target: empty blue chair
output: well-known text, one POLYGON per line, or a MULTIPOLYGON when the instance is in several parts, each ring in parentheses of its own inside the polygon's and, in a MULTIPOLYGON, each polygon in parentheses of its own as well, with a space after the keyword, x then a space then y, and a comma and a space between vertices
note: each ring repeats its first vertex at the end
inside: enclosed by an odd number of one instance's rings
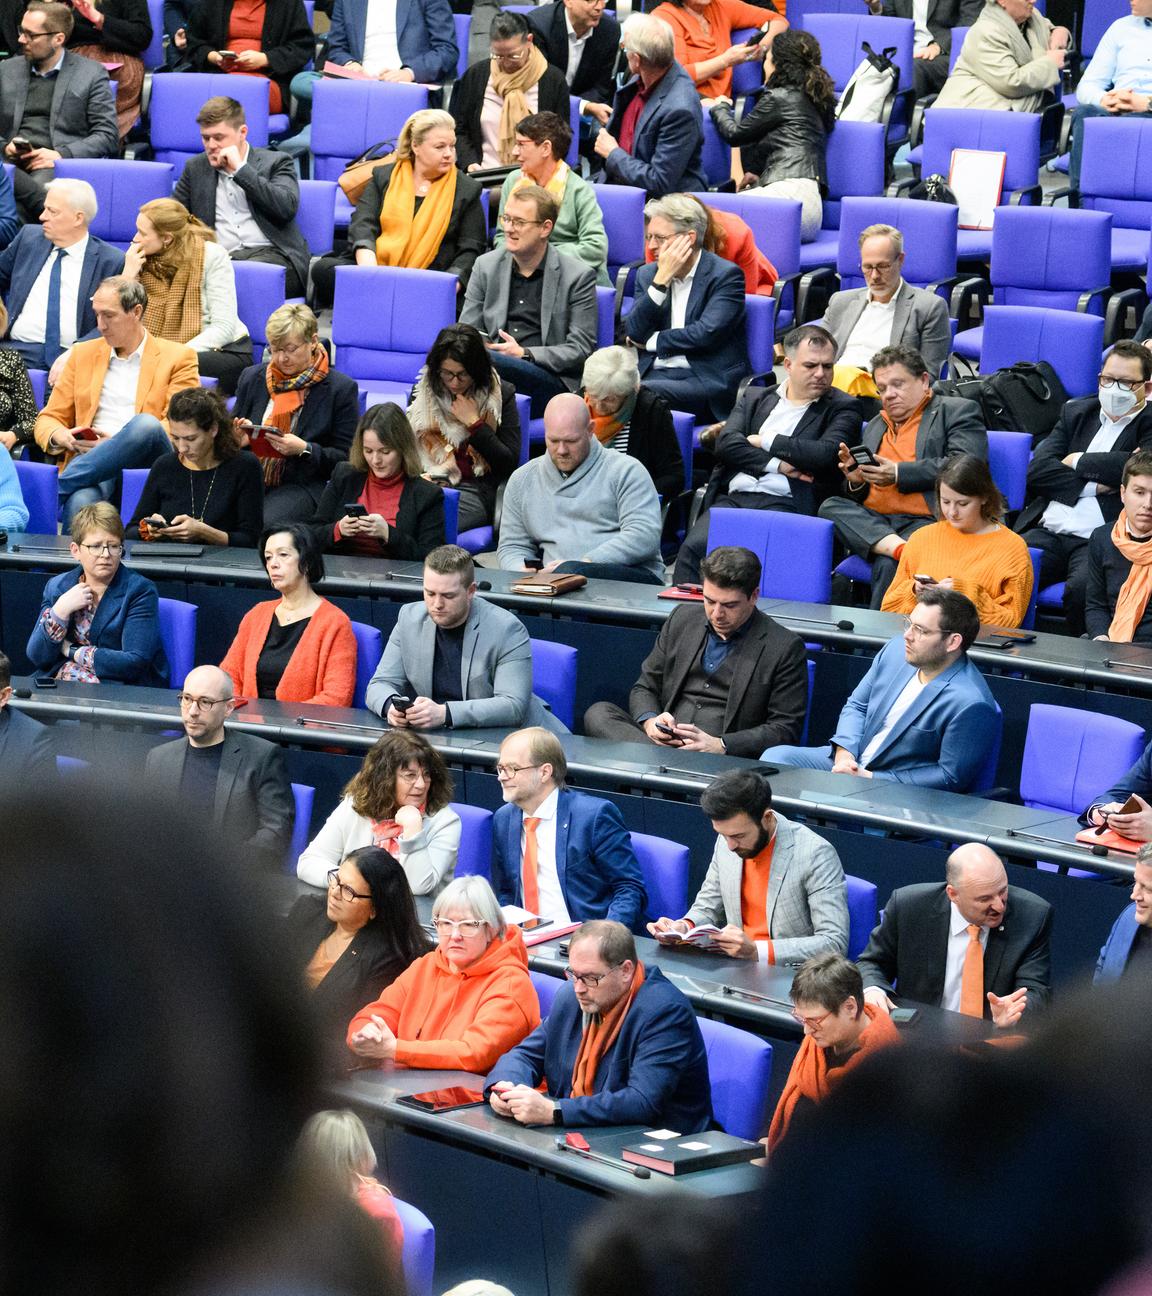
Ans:
POLYGON ((254 353, 258 358, 266 342, 266 323, 271 314, 285 303, 286 267, 255 261, 236 260, 232 262, 235 274, 238 313, 254 344, 254 353))
POLYGON ((544 640, 530 639, 533 668, 533 693, 542 700, 562 723, 571 730, 575 721, 575 704, 578 664, 578 650, 572 646, 544 640))
POLYGON ((120 516, 125 526, 129 525, 135 514, 147 480, 149 468, 122 469, 121 480, 121 493, 120 516))
POLYGON ((401 1263, 408 1296, 432 1296, 434 1289, 433 1281, 435 1262, 435 1229, 425 1214, 414 1206, 395 1197, 393 1203, 403 1227, 403 1240, 401 1263))
POLYGON ((1032 455, 1031 436, 1022 433, 1007 431, 988 431, 988 463, 994 480, 1004 496, 1011 511, 1019 510, 1023 505, 1025 495, 1027 468, 1032 455))
POLYGON ((1121 116, 1089 118, 1084 121, 1084 142, 1079 197, 1080 208, 1112 214, 1112 270, 1142 273, 1149 259, 1149 230, 1152 217, 1152 120, 1121 116))
POLYGON ((547 1018, 557 995, 564 984, 562 978, 530 968, 529 975, 538 997, 540 1008, 541 1019, 547 1018))
POLYGON ((648 918, 653 921, 661 916, 680 917, 688 911, 689 849, 680 843, 665 838, 632 831, 629 836, 641 870, 648 899, 648 918))
POLYGON ((159 598, 158 603, 158 622, 160 639, 168 664, 168 686, 174 688, 181 687, 185 678, 195 665, 195 652, 198 609, 197 605, 167 598, 159 598))
POLYGON ((491 880, 492 839, 492 811, 454 801, 451 806, 461 819, 461 836, 454 876, 478 875, 491 880))
POLYGON ((58 502, 58 468, 53 464, 20 459, 14 461, 18 482, 25 505, 30 513, 26 531, 37 534, 52 535, 57 534, 58 502))
POLYGON ((292 782, 291 787, 294 805, 294 814, 293 829, 284 864, 284 871, 295 877, 297 860, 309 844, 312 813, 316 788, 312 786, 292 782))
POLYGON ((333 251, 335 220, 335 209, 338 187, 333 180, 300 180, 300 200, 295 219, 313 257, 325 255, 333 251))
POLYGON ((837 260, 842 199, 855 196, 882 196, 885 191, 885 132, 882 123, 840 122, 828 137, 826 152, 826 168, 828 176, 828 190, 823 199, 822 229, 814 240, 801 246, 801 268, 805 270, 834 266, 837 260))
POLYGON ((454 488, 443 487, 442 491, 445 517, 445 531, 446 543, 453 544, 457 543, 458 537, 458 520, 460 492, 454 488))
POLYGON ((382 655, 383 640, 380 628, 353 620, 351 624, 357 646, 357 662, 353 706, 359 708, 365 707, 366 690, 382 655))
POLYGON ((90 226, 90 233, 125 250, 136 233, 136 221, 139 208, 146 202, 171 196, 175 178, 173 166, 166 162, 127 161, 118 159, 88 159, 60 158, 55 167, 56 179, 79 179, 89 182, 96 191, 98 207, 97 216, 90 226))
POLYGON ((762 561, 761 594, 766 597, 821 603, 831 603, 832 523, 825 519, 762 510, 712 508, 709 514, 708 551, 723 545, 739 545, 752 550, 762 561))
POLYGON ((269 140, 269 108, 267 83, 261 78, 214 73, 158 73, 153 77, 150 112, 151 128, 150 134, 156 162, 171 163, 178 171, 188 159, 203 152, 196 116, 204 102, 214 96, 232 97, 242 104, 248 128, 248 143, 254 146, 265 147, 269 140))
POLYGON ((1057 372, 1071 398, 1096 394, 1103 346, 1104 320, 1096 316, 1024 306, 989 306, 985 312, 983 342, 981 350, 980 373, 991 373, 1020 361, 1048 361, 1057 372))
POLYGON ((772 1067, 772 1046, 762 1038, 723 1022, 699 1017, 698 1022, 706 1049, 714 1119, 724 1131, 736 1137, 755 1141, 763 1132, 766 1114, 765 1108, 772 1067))
POLYGON ((393 267, 340 267, 335 271, 335 295, 332 322, 332 340, 337 352, 336 367, 354 379, 381 379, 412 384, 424 363, 427 353, 442 328, 456 321, 458 279, 453 274, 393 267))
POLYGON ((645 191, 629 186, 605 184, 592 186, 601 211, 608 240, 607 272, 614 284, 621 267, 644 261, 645 254, 643 209, 647 198, 645 191))
POLYGON ((1026 806, 1062 813, 1079 814, 1092 800, 1114 784, 1139 757, 1146 743, 1142 727, 1117 717, 1073 708, 1035 703, 1030 707, 1019 785, 1020 798, 1026 806))
POLYGON ((471 21, 471 14, 454 13, 453 15, 458 54, 456 73, 456 79, 462 78, 469 65, 469 52, 471 21))
POLYGON ((846 874, 845 878, 850 927, 847 957, 855 961, 862 952, 877 921, 877 886, 863 879, 846 874))

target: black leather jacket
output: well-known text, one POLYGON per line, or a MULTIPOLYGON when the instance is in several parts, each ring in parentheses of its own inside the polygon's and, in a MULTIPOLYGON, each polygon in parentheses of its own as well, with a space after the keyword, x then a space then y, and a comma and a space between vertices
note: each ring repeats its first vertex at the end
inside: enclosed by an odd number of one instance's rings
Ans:
POLYGON ((823 193, 828 188, 825 160, 827 135, 832 126, 831 116, 826 118, 802 90, 790 87, 765 88, 753 109, 738 124, 730 107, 722 104, 712 107, 711 116, 721 138, 730 145, 753 145, 745 154, 746 169, 760 171, 761 186, 783 179, 816 179, 823 193))

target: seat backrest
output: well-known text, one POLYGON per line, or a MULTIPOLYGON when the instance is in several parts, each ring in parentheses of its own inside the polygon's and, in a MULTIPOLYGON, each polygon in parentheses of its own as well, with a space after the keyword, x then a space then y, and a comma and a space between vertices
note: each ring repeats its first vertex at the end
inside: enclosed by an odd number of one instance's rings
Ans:
POLYGON ((901 231, 904 238, 905 261, 902 270, 903 279, 913 286, 922 287, 954 276, 956 272, 958 207, 951 204, 883 197, 846 197, 841 205, 840 230, 837 264, 843 290, 859 288, 864 282, 860 266, 859 236, 864 229, 876 224, 889 224, 901 231))
POLYGON ((541 1019, 547 1018, 557 995, 564 984, 563 979, 534 969, 529 969, 529 975, 538 996, 541 1019))
POLYGON ((732 177, 732 149, 720 136, 710 115, 706 113, 702 116, 703 134, 703 142, 701 160, 701 168, 709 186, 718 186, 729 182, 732 177))
POLYGON ((964 41, 970 28, 969 26, 958 26, 951 28, 951 46, 949 60, 949 75, 953 71, 963 47, 964 41))
POLYGON ((322 79, 314 84, 311 146, 314 160, 313 174, 316 179, 337 180, 348 162, 374 145, 396 140, 406 120, 415 112, 428 106, 428 90, 426 86, 408 83, 322 79))
POLYGON ((728 1134, 753 1141, 762 1134, 766 1115, 766 1103, 772 1068, 772 1046, 766 1040, 726 1023, 704 1018, 697 1018, 706 1049, 714 1119, 728 1134))
POLYGON ((456 71, 456 79, 461 78, 467 70, 469 63, 469 52, 471 21, 471 14, 454 13, 453 15, 458 55, 456 71))
POLYGON ((334 242, 335 203, 338 186, 332 180, 301 180, 300 185, 300 200, 295 220, 313 257, 331 253, 334 242))
POLYGON ((547 704, 554 715, 570 729, 574 726, 578 662, 578 650, 571 646, 550 641, 531 639, 534 694, 547 704))
POLYGON ((985 311, 979 372, 987 374, 1020 361, 1048 361, 1056 371, 1071 398, 1096 394, 1101 355, 1103 348, 1104 320, 1097 316, 1035 307, 1013 306, 988 306, 985 311))
POLYGON ((1019 794, 1025 805, 1079 815, 1101 792, 1117 783, 1129 767, 1133 765, 1144 749, 1146 735, 1140 726, 1121 718, 1075 708, 1034 703, 1030 708, 1020 775, 1019 794))
POLYGON ((1003 727, 1003 713, 999 704, 995 702, 995 720, 991 727, 991 741, 985 755, 985 759, 973 778, 969 788, 956 789, 975 795, 995 787, 1003 727))
POLYGON ((284 871, 295 877, 297 861, 310 841, 312 812, 316 790, 313 786, 296 783, 291 783, 294 805, 294 814, 293 829, 284 864, 284 871))
POLYGON ((336 270, 331 339, 337 350, 337 368, 355 379, 382 379, 407 383, 413 382, 440 330, 456 321, 457 276, 433 271, 391 267, 341 267, 336 270))
POLYGON ((712 508, 709 514, 708 551, 723 545, 738 545, 750 549, 760 557, 762 565, 761 594, 766 597, 822 603, 831 603, 832 523, 825 519, 761 510, 712 508))
POLYGON ((897 91, 911 90, 913 82, 914 22, 910 19, 875 17, 858 9, 851 13, 816 13, 804 15, 803 25, 820 43, 823 66, 834 81, 837 95, 843 92, 856 68, 866 58, 861 46, 866 40, 876 52, 894 47, 893 61, 901 72, 897 91))
MULTIPOLYGON (((1008 206, 997 212, 992 234, 991 275, 996 304, 1036 306, 1075 311, 1081 294, 1087 290, 1108 286, 1111 278, 1111 213, 1051 207, 1008 206)), ((1103 314, 1103 297, 1094 298, 1090 306, 1097 314, 1103 314)))
POLYGON ((860 878, 845 874, 845 878, 849 919, 849 937, 847 957, 852 960, 856 960, 865 947, 877 920, 877 885, 860 878))
POLYGON ((673 427, 681 453, 684 467, 684 490, 691 490, 693 472, 692 467, 694 447, 695 416, 688 412, 672 410, 673 427))
POLYGON ((392 1200, 403 1228, 403 1239, 401 1262, 408 1296, 432 1296, 435 1261, 435 1230, 427 1216, 416 1207, 397 1198, 392 1200))
POLYGON ((706 205, 738 216, 749 226, 757 248, 773 265, 781 277, 799 272, 800 265, 801 204, 796 200, 772 197, 754 188, 740 193, 696 193, 692 195, 706 205))
POLYGON ((957 148, 1006 152, 1006 162, 1001 201, 1005 204, 1012 191, 1036 185, 1038 181, 1041 117, 1037 114, 1014 113, 992 110, 931 108, 924 114, 924 132, 921 171, 924 176, 937 173, 949 177, 953 150, 957 148))
POLYGON ((147 6, 152 29, 152 38, 147 48, 141 56, 146 71, 155 71, 165 66, 166 52, 164 41, 165 36, 163 15, 164 7, 164 0, 147 0, 147 6))
POLYGON ((59 472, 54 463, 40 463, 21 459, 14 461, 19 486, 25 505, 30 513, 26 531, 36 534, 51 535, 57 534, 59 472))
POLYGON ((366 689, 382 656, 382 631, 377 627, 352 620, 351 624, 356 642, 357 654, 356 679, 352 706, 359 708, 365 707, 366 689))
POLYGON ((774 298, 757 294, 745 294, 746 343, 749 368, 750 373, 765 373, 771 371, 774 363, 776 303, 774 298))
POLYGON ((120 515, 125 527, 130 524, 138 507, 150 469, 143 468, 127 468, 122 470, 120 515))
POLYGON ((1031 437, 1026 434, 1009 431, 988 431, 988 462, 993 478, 1006 500, 1010 511, 1020 510, 1024 502, 1027 468, 1032 455, 1031 437))
POLYGON ((592 186, 601 212, 608 241, 607 261, 609 274, 614 283, 618 269, 623 265, 644 260, 645 255, 643 210, 647 197, 645 191, 631 186, 605 184, 592 186))
POLYGON ((195 664, 195 655, 198 609, 197 605, 182 601, 165 598, 158 598, 158 620, 159 634, 168 665, 168 686, 174 688, 182 686, 184 680, 195 664))
POLYGON ((454 877, 477 875, 491 881, 492 840, 492 811, 462 803, 451 803, 451 807, 461 819, 461 835, 454 877))
POLYGON ((1082 207, 1112 212, 1114 228, 1134 228, 1147 232, 1152 211, 1152 121, 1144 117, 1088 117, 1084 122, 1083 150, 1080 183, 1082 207))
POLYGON ((1131 12, 1130 0, 1092 0, 1083 7, 1080 46, 1083 58, 1086 62, 1095 52, 1103 35, 1111 24, 1120 18, 1129 16, 1131 12))
POLYGON ((841 199, 852 196, 880 196, 885 191, 885 133, 883 123, 839 122, 827 138, 826 167, 828 178, 828 192, 823 201, 822 228, 839 229, 841 199))
POLYGON ((642 872, 648 899, 648 918, 653 921, 662 916, 678 918, 688 911, 689 850, 681 843, 643 833, 631 832, 629 836, 642 872))
POLYGON ((174 168, 166 162, 125 161, 117 159, 84 159, 60 158, 55 167, 56 179, 82 179, 92 185, 96 193, 98 208, 96 217, 90 226, 90 233, 123 249, 130 243, 136 232, 136 221, 139 209, 145 203, 158 198, 170 198, 175 180, 174 168))
POLYGON ((236 260, 232 264, 235 276, 238 315, 252 339, 257 358, 266 343, 266 323, 272 313, 285 303, 286 267, 256 261, 236 260))
POLYGON ((158 73, 153 77, 150 112, 151 124, 151 141, 157 162, 168 162, 179 168, 192 156, 198 155, 204 150, 195 118, 205 101, 216 96, 232 97, 242 104, 248 128, 247 140, 252 146, 265 147, 268 143, 269 102, 267 84, 263 78, 214 73, 158 73))
POLYGON ((1023 629, 1032 630, 1035 625, 1035 620, 1041 581, 1041 572, 1043 555, 1041 549, 1029 547, 1028 551, 1032 566, 1033 577, 1031 591, 1028 605, 1020 624, 1023 629))
POLYGON ((613 345, 615 338, 615 294, 612 288, 598 285, 595 290, 597 303, 597 346, 601 348, 613 345))
MULTIPOLYGON (((764 66, 762 60, 754 59, 747 62, 739 62, 732 68, 731 97, 737 100, 760 89, 764 83, 764 66)), ((743 44, 759 31, 759 27, 733 29, 731 33, 731 46, 739 46, 743 44)))

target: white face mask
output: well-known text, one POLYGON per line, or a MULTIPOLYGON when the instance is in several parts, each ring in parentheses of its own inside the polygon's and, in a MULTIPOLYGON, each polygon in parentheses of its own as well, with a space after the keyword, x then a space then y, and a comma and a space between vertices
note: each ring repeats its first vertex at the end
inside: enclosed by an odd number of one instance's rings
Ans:
POLYGON ((1123 417, 1132 411, 1138 403, 1139 395, 1118 384, 1114 384, 1110 387, 1100 387, 1098 393, 1101 406, 1103 410, 1110 418, 1117 419, 1123 417))

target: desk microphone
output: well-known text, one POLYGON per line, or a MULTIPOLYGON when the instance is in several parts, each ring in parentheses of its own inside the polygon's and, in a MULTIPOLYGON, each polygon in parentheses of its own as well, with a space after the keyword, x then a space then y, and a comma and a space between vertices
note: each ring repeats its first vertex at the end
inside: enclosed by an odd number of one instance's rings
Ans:
MULTIPOLYGON (((1079 846, 1083 847, 1086 843, 1078 842, 1070 843, 1060 838, 1008 828, 1007 833, 1011 837, 1043 842, 1064 846, 1079 846)), ((1102 843, 1093 843, 1088 848, 1090 853, 1096 856, 1105 856, 1109 854, 1108 847, 1102 843)))
POLYGON ((842 619, 834 622, 829 620, 804 618, 785 615, 781 619, 789 624, 800 624, 826 628, 834 628, 843 632, 853 632, 855 628, 854 623, 846 619, 842 619))
POLYGON ((13 691, 13 696, 18 699, 22 700, 31 698, 32 695, 30 690, 26 688, 15 688, 13 691))
POLYGON ((593 1151, 577 1148, 567 1143, 565 1136, 556 1136, 555 1144, 557 1151, 572 1153, 607 1165, 615 1169, 624 1171, 640 1179, 647 1179, 651 1177, 651 1171, 646 1167, 633 1165, 593 1151))
POLYGON ((491 582, 486 580, 477 581, 477 591, 491 591, 492 587, 491 582))
POLYGON ((422 583, 423 579, 423 572, 417 575, 397 572, 389 570, 385 574, 386 579, 418 582, 422 583))

